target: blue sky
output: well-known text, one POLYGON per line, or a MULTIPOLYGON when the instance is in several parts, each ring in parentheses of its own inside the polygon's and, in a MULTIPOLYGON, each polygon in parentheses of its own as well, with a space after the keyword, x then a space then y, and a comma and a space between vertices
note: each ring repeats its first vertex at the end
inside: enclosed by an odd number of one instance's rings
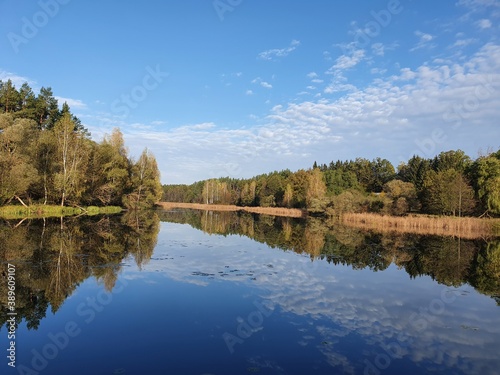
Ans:
POLYGON ((164 183, 188 183, 212 177, 247 177, 276 170, 308 168, 315 162, 327 164, 330 160, 380 157, 389 159, 396 166, 415 154, 430 158, 448 149, 462 149, 473 157, 499 146, 500 90, 500 0, 412 1, 328 1, 200 0, 156 1, 0 0, 0 80, 12 79, 17 86, 27 80, 36 91, 49 85, 61 102, 66 101, 98 141, 115 127, 122 129, 131 155, 137 157, 146 146, 157 156, 164 183))

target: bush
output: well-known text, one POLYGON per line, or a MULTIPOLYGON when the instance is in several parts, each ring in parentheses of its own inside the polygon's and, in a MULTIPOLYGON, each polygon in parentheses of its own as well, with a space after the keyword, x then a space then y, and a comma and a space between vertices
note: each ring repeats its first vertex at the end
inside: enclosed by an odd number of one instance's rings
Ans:
POLYGON ((406 214, 409 210, 409 205, 406 198, 402 197, 400 197, 393 201, 392 205, 391 206, 391 214, 397 216, 402 216, 406 214))
POLYGON ((348 190, 336 196, 332 199, 333 207, 327 210, 327 214, 331 216, 340 216, 344 213, 351 212, 353 213, 358 212, 362 212, 365 200, 363 196, 359 191, 353 190, 348 190))
POLYGON ((373 199, 369 204, 368 208, 368 212, 375 213, 381 213, 383 210, 385 206, 385 204, 383 200, 379 199, 373 199))

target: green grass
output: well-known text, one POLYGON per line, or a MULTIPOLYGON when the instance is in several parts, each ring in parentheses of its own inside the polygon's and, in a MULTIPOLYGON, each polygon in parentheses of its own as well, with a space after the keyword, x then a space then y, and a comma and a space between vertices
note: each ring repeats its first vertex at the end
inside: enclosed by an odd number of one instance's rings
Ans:
POLYGON ((32 205, 27 207, 16 205, 6 206, 0 207, 0 218, 9 219, 38 218, 56 217, 67 216, 82 215, 114 214, 122 212, 122 208, 117 206, 108 206, 104 207, 90 206, 86 208, 72 207, 62 207, 58 205, 32 205))
POLYGON ((89 206, 85 209, 87 210, 86 214, 90 216, 94 215, 111 214, 116 214, 121 212, 122 208, 118 206, 107 206, 101 207, 93 206, 89 206))

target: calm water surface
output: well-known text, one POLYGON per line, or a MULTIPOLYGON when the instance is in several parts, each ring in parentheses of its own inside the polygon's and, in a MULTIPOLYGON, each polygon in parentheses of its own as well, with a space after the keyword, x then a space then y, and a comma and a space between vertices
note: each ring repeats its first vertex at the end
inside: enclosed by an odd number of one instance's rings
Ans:
POLYGON ((25 222, 13 229, 17 223, 3 223, 0 227, 0 253, 4 275, 0 289, 2 305, 0 340, 2 352, 1 374, 327 374, 423 374, 433 372, 453 374, 500 374, 500 247, 498 241, 467 241, 449 238, 406 236, 388 236, 325 225, 318 220, 301 221, 269 217, 188 211, 175 211, 117 218, 65 219, 62 229, 59 221, 25 222), (15 368, 8 366, 7 283, 5 277, 8 262, 16 266, 16 310, 18 322, 15 341, 15 368))

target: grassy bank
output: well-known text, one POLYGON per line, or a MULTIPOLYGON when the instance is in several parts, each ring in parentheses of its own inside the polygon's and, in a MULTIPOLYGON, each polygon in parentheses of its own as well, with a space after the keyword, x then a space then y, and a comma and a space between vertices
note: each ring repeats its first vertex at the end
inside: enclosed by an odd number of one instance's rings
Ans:
POLYGON ((99 207, 95 206, 83 207, 62 207, 58 205, 34 205, 26 206, 12 205, 10 206, 4 206, 0 207, 0 218, 9 219, 37 218, 82 215, 115 214, 121 212, 123 208, 116 206, 99 207))
POLYGON ((306 212, 302 210, 297 209, 270 207, 244 207, 233 205, 204 204, 190 203, 163 202, 159 202, 158 205, 164 209, 185 208, 201 210, 220 211, 243 211, 247 212, 277 216, 293 217, 298 218, 306 216, 306 212))
POLYGON ((486 237, 500 236, 500 219, 461 217, 440 216, 412 215, 403 217, 382 215, 367 213, 345 213, 342 217, 343 223, 347 225, 367 229, 373 229, 379 231, 386 231, 408 233, 426 234, 452 236, 471 239, 486 237))

